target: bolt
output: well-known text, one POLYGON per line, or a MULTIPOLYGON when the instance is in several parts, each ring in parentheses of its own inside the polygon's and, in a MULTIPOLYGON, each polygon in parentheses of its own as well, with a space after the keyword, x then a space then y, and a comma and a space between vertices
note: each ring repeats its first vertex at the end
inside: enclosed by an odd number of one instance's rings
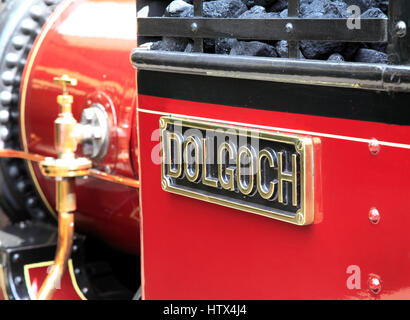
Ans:
POLYGON ((2 91, 0 94, 0 101, 3 106, 9 105, 11 103, 12 99, 12 93, 8 91, 2 91))
POLYGON ((11 68, 16 66, 19 59, 19 56, 15 53, 8 53, 6 56, 6 62, 7 66, 11 67, 11 68))
POLYGON ((19 260, 20 256, 18 253, 14 253, 16 254, 13 254, 12 259, 13 262, 17 262, 19 260))
POLYGON ((377 139, 373 138, 369 144, 369 151, 370 151, 372 155, 377 155, 379 153, 380 149, 380 144, 377 139))
POLYGON ((372 293, 377 294, 379 294, 381 290, 381 282, 379 277, 373 275, 369 277, 369 287, 372 293))
POLYGON ((31 18, 27 18, 22 21, 21 28, 24 34, 29 34, 34 32, 36 27, 37 27, 37 23, 33 20, 31 18))
POLYGON ((26 43, 27 43, 28 39, 27 37, 20 36, 16 36, 12 38, 12 43, 15 49, 19 50, 23 48, 26 43))
POLYGON ((14 77, 14 74, 10 71, 5 71, 4 73, 3 71, 2 77, 1 75, 4 84, 7 86, 12 85, 14 77))
POLYGON ((294 31, 294 27, 292 23, 287 23, 285 27, 285 31, 288 33, 290 33, 294 31))
POLYGON ((22 283, 22 278, 20 276, 16 276, 14 279, 15 284, 18 285, 22 283))
POLYGON ((400 21, 395 25, 395 29, 396 35, 400 38, 405 37, 407 33, 407 26, 405 22, 404 21, 400 21))
POLYGON ((191 31, 195 33, 197 32, 198 28, 198 26, 196 22, 193 22, 191 25, 191 31))
POLYGON ((378 224, 380 220, 380 215, 379 211, 375 208, 371 208, 369 212, 369 220, 374 224, 378 224))
POLYGON ((4 110, 0 110, 0 123, 3 124, 7 123, 9 120, 10 115, 9 111, 2 109, 4 110))
POLYGON ((6 127, 2 126, 1 128, 0 126, 0 139, 4 141, 8 139, 10 133, 8 129, 6 127))

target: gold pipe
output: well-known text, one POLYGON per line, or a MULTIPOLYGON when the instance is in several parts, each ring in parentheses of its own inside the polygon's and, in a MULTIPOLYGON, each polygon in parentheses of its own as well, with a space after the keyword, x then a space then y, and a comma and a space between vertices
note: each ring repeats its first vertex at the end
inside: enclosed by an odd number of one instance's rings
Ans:
POLYGON ((0 158, 4 157, 11 158, 16 158, 28 160, 38 162, 44 161, 45 157, 37 154, 33 154, 27 153, 23 151, 20 151, 8 149, 0 149, 0 158))
POLYGON ((71 212, 59 212, 58 223, 58 242, 56 254, 54 263, 51 269, 41 287, 39 291, 37 296, 37 300, 47 300, 51 299, 53 295, 55 290, 60 282, 64 273, 66 269, 68 260, 71 254, 71 250, 73 242, 74 228, 74 214, 71 212))
MULTIPOLYGON (((95 169, 90 169, 90 175, 96 178, 101 180, 110 182, 138 189, 140 186, 140 181, 130 178, 118 175, 109 174, 99 170, 95 169)), ((14 150, 8 149, 0 149, 0 158, 17 158, 37 162, 45 161, 43 160, 47 157, 41 155, 28 153, 21 151, 14 150)))

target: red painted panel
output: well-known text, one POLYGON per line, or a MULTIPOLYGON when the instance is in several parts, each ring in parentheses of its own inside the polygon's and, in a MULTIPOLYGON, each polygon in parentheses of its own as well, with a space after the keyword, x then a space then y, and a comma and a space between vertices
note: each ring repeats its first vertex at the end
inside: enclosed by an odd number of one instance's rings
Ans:
MULTIPOLYGON (((300 227, 244 212, 165 192, 161 187, 160 165, 153 162, 151 154, 158 151, 158 139, 152 139, 152 133, 159 128, 159 115, 138 111, 140 138, 143 254, 144 298, 149 299, 374 299, 410 299, 410 236, 408 232, 410 225, 410 205, 407 200, 410 189, 407 182, 410 178, 410 148, 383 146, 377 157, 370 154, 367 143, 321 135, 320 153, 315 153, 321 166, 320 181, 316 180, 317 203, 322 215, 312 226, 300 227), (348 266, 359 266, 361 273, 360 289, 348 289, 348 266), (371 273, 381 277, 382 291, 378 296, 368 290, 368 278, 371 273), (371 224, 367 214, 372 207, 378 208, 382 218, 378 225, 371 224)), ((325 118, 255 110, 150 97, 139 95, 139 108, 206 118, 334 134, 358 138, 375 138, 390 142, 410 143, 409 128, 357 121, 325 118)))
MULTIPOLYGON (((82 300, 81 295, 80 297, 78 293, 83 294, 79 291, 74 274, 70 274, 69 270, 66 270, 57 287, 55 291, 51 300, 82 300), (77 293, 75 286, 77 286, 77 293)), ((28 266, 27 271, 28 276, 27 283, 28 289, 31 293, 31 297, 36 297, 41 286, 45 279, 47 275, 47 271, 52 263, 52 262, 45 266, 28 266)))

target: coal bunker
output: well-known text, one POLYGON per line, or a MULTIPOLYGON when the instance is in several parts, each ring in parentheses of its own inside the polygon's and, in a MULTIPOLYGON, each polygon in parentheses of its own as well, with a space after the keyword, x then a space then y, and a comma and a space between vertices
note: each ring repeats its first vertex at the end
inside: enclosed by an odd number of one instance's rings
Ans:
MULTIPOLYGON (((330 41, 314 41, 302 40, 299 46, 299 58, 305 59, 328 60, 334 62, 350 61, 354 62, 387 63, 386 43, 349 43, 330 41)), ((213 18, 288 18, 288 0, 214 0, 208 1, 204 0, 203 7, 203 16, 213 18)), ((348 9, 352 5, 359 6, 362 18, 387 18, 388 10, 388 0, 300 0, 299 18, 348 18, 352 16, 348 9)), ((204 39, 204 52, 228 55, 238 55, 288 58, 288 42, 283 40, 271 41, 255 41, 226 38, 218 38, 214 39, 204 39)), ((151 50, 175 51, 191 53, 194 49, 193 40, 186 38, 175 38, 164 37, 152 43, 151 50)), ((165 7, 164 17, 194 17, 194 11, 193 0, 174 0, 165 7)))

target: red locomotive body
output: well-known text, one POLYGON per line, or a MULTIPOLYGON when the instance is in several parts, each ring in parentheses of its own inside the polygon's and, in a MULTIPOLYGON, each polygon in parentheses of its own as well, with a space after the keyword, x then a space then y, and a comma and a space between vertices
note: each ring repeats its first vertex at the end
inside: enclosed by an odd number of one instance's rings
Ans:
MULTIPOLYGON (((345 42, 357 36, 360 41, 387 42, 401 53, 397 64, 338 63, 310 60, 204 54, 203 39, 222 37, 253 39, 242 30, 232 30, 233 19, 215 19, 204 17, 195 0, 192 17, 161 17, 165 6, 154 1, 137 1, 139 16, 135 24, 135 1, 81 0, 64 0, 55 7, 33 43, 19 79, 17 135, 24 153, 63 159, 58 141, 63 141, 64 130, 53 135, 53 121, 69 116, 70 112, 58 111, 57 96, 72 97, 72 116, 85 127, 87 116, 84 110, 96 106, 102 110, 107 126, 105 152, 101 157, 91 157, 92 167, 85 178, 79 174, 76 179, 75 232, 100 239, 117 253, 135 261, 140 257, 140 268, 133 271, 141 280, 141 299, 410 299, 409 207, 406 198, 410 190, 410 136, 407 106, 410 96, 409 68, 406 64, 407 36, 387 36, 391 21, 397 21, 409 6, 397 0, 390 10, 389 19, 364 20, 360 33, 344 33, 339 25, 333 25, 335 35, 345 42), (160 36, 193 38, 193 52, 151 51, 146 43, 158 40, 160 36), (64 74, 77 80, 78 86, 66 88, 64 74), (212 129, 217 135, 209 140, 206 135, 212 129), (366 30, 377 32, 372 41, 366 30), (214 137, 223 132, 222 141, 214 137)), ((51 220, 32 219, 36 225, 27 229, 10 226, 3 231, 24 238, 36 233, 23 230, 39 229, 35 244, 5 245, 0 274, 3 298, 34 298, 51 262, 57 239, 51 220), (17 273, 27 285, 12 281, 17 273), (38 253, 15 259, 31 249, 38 253)), ((99 298, 103 292, 92 285, 104 270, 89 251, 102 251, 102 256, 109 256, 98 245, 74 252, 66 262, 62 291, 56 290, 55 299, 99 298)), ((56 216, 65 202, 58 182, 74 177, 51 175, 41 158, 41 162, 27 161, 27 175, 37 198, 48 210, 47 217, 56 216)), ((286 33, 275 31, 268 37, 289 40, 289 56, 293 55, 303 35, 292 35, 288 27, 286 33)), ((289 1, 289 22, 297 29, 305 23, 295 15, 294 1, 289 1)), ((121 283, 128 280, 128 271, 119 269, 109 260, 121 283)), ((3 195, 5 211, 17 211, 11 196, 3 195)), ((83 142, 71 159, 75 160, 88 153, 83 142)), ((250 28, 257 30, 264 19, 248 20, 250 28)), ((310 36, 324 37, 313 21, 310 36)), ((80 247, 89 240, 78 235, 73 246, 80 247)), ((93 147, 104 138, 93 136, 93 147)), ((4 173, 4 181, 12 181, 12 175, 4 173)), ((13 223, 24 220, 9 214, 13 223)), ((8 161, 3 166, 5 170, 14 164, 8 161)), ((279 17, 271 23, 283 23, 279 17)))

